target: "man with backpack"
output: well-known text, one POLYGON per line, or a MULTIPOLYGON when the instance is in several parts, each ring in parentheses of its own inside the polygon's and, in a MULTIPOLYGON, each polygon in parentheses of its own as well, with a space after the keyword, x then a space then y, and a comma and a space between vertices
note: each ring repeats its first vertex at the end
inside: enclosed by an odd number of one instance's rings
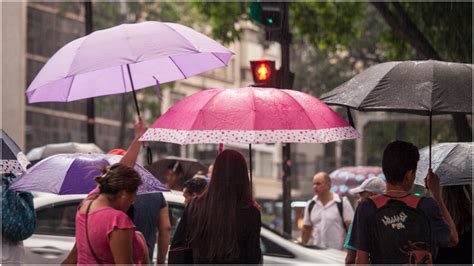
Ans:
POLYGON ((319 172, 313 178, 313 186, 316 196, 308 202, 304 212, 304 224, 302 234, 302 244, 314 245, 323 248, 332 248, 342 250, 347 229, 351 223, 354 213, 351 205, 347 198, 341 198, 336 194, 330 191, 331 185, 331 181, 328 174, 324 172, 319 172), (312 237, 312 241, 308 240, 312 237))
POLYGON ((383 155, 382 166, 387 182, 386 194, 373 196, 361 202, 357 208, 353 224, 353 232, 349 244, 357 248, 356 263, 361 264, 371 263, 376 264, 431 264, 440 246, 457 245, 458 237, 454 223, 441 198, 439 182, 439 177, 430 170, 426 180, 427 187, 431 192, 433 198, 421 197, 409 194, 415 179, 419 155, 417 147, 413 144, 401 141, 395 141, 387 145, 383 155))

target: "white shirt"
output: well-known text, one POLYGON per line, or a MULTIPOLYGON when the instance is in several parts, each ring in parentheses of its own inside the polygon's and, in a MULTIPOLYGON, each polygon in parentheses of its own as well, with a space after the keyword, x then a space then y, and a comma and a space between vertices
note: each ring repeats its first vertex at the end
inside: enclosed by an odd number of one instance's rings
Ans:
MULTIPOLYGON (((332 248, 342 250, 346 233, 343 222, 339 213, 336 202, 341 202, 341 198, 337 194, 333 193, 333 200, 329 201, 325 206, 318 200, 317 196, 308 201, 304 213, 304 220, 303 218, 304 225, 312 226, 312 234, 311 232, 312 240, 307 244, 310 244, 325 248, 332 248), (310 216, 308 211, 309 206, 312 199, 316 202, 313 207, 310 216)), ((350 203, 346 197, 344 197, 342 203, 344 221, 352 221, 354 215, 354 211, 350 203)))

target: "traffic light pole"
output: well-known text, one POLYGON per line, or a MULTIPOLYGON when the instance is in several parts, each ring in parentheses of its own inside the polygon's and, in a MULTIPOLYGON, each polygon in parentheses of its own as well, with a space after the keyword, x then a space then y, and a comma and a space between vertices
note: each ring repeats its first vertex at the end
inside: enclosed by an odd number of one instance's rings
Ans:
MULTIPOLYGON (((95 143, 95 110, 94 99, 90 98, 86 100, 87 102, 87 141, 90 143, 95 143)), ((85 14, 85 31, 86 35, 92 33, 93 29, 92 18, 92 2, 90 1, 86 1, 84 2, 85 14)))
MULTIPOLYGON (((291 237, 292 231, 291 208, 291 153, 290 144, 287 143, 283 145, 282 154, 283 164, 282 162, 283 172, 282 182, 283 196, 283 231, 291 237)), ((281 82, 279 85, 280 88, 291 89, 292 84, 290 82, 290 57, 289 59, 290 51, 291 35, 289 29, 288 10, 289 2, 281 2, 283 11, 282 26, 280 38, 282 64, 281 65, 281 82)))

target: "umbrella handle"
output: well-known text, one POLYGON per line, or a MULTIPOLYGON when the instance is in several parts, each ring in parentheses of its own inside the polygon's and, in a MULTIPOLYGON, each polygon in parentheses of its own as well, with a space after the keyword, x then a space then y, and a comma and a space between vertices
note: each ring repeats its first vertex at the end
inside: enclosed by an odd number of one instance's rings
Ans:
POLYGON ((145 142, 144 145, 146 145, 146 149, 147 153, 146 156, 148 165, 151 165, 153 156, 152 153, 151 149, 148 142, 145 142))
POLYGON ((221 142, 218 146, 218 153, 220 154, 223 150, 223 145, 221 142))

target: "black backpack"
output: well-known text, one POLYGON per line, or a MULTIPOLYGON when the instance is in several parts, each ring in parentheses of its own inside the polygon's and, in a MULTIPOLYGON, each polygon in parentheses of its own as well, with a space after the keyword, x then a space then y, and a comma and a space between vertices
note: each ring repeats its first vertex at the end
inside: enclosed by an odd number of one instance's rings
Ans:
POLYGON ((431 243, 431 229, 429 220, 423 211, 418 208, 419 202, 424 198, 418 196, 410 195, 400 198, 392 198, 386 195, 377 195, 369 198, 375 203, 377 209, 369 227, 369 236, 372 241, 370 256, 371 263, 382 264, 388 263, 393 264, 432 264, 431 243))

